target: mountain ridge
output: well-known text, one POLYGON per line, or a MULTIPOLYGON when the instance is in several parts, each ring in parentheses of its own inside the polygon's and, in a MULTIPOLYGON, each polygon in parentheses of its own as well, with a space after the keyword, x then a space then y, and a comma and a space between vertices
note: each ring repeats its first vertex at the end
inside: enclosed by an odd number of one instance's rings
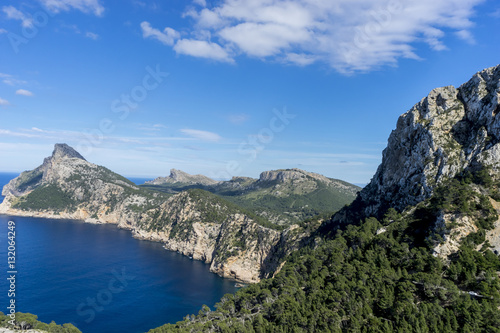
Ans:
POLYGON ((348 204, 354 199, 356 194, 361 188, 347 182, 298 169, 294 168, 263 171, 257 179, 248 177, 235 177, 227 181, 220 181, 211 185, 189 182, 185 183, 172 181, 155 183, 147 183, 141 186, 149 189, 161 191, 168 193, 177 193, 188 189, 199 188, 216 194, 277 225, 286 226, 313 217, 314 215, 331 214, 348 204))

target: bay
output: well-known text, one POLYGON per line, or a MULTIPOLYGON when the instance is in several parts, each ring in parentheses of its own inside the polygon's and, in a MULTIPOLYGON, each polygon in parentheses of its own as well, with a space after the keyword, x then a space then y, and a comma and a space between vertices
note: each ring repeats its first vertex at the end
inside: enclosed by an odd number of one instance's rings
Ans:
MULTIPOLYGON (((43 322, 72 323, 85 333, 139 333, 164 324, 182 320, 185 315, 199 312, 203 303, 211 307, 225 294, 236 292, 234 281, 224 279, 209 271, 209 265, 163 249, 162 244, 134 239, 129 231, 120 229, 113 225, 93 225, 78 221, 31 218, 0 215, 0 311, 8 313, 7 246, 8 221, 16 222, 16 311, 34 313, 43 322)), ((0 187, 15 175, 9 174, 0 174, 0 187)))

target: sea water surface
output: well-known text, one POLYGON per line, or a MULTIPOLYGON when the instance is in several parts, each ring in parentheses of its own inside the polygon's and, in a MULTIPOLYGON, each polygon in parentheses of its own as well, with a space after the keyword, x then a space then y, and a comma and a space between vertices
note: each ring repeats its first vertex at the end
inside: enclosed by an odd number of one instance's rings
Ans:
MULTIPOLYGON (((162 244, 134 239, 129 231, 119 229, 112 225, 92 225, 78 221, 29 218, 0 215, 0 311, 8 313, 7 248, 8 221, 15 221, 16 239, 16 311, 32 313, 38 315, 39 320, 46 322, 54 321, 59 324, 72 323, 85 333, 139 333, 164 324, 182 320, 185 315, 198 312, 204 303, 211 307, 225 294, 235 292, 234 281, 228 280, 209 272, 209 265, 163 249, 162 244)), ((0 187, 5 184, 17 174, 0 174, 0 187)))

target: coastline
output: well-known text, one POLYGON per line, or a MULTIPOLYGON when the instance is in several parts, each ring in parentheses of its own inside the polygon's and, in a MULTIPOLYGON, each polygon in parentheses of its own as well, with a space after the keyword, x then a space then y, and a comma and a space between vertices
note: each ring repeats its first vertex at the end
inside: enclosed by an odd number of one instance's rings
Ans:
POLYGON ((0 216, 25 217, 43 219, 49 219, 62 221, 66 220, 95 225, 105 225, 110 224, 115 226, 120 229, 130 231, 131 237, 142 241, 148 241, 162 244, 163 249, 170 252, 176 252, 185 256, 191 259, 202 261, 209 265, 209 271, 216 274, 221 277, 238 283, 251 284, 258 282, 258 281, 251 277, 244 279, 229 275, 226 274, 225 270, 220 270, 212 269, 213 263, 212 257, 207 257, 207 255, 201 251, 191 250, 181 246, 184 244, 172 244, 172 240, 168 238, 168 234, 164 232, 150 232, 143 230, 134 228, 133 226, 116 222, 105 222, 97 219, 89 218, 85 219, 79 218, 75 218, 74 214, 67 213, 55 214, 44 212, 32 212, 16 210, 10 208, 6 209, 2 209, 3 204, 0 204, 0 216))

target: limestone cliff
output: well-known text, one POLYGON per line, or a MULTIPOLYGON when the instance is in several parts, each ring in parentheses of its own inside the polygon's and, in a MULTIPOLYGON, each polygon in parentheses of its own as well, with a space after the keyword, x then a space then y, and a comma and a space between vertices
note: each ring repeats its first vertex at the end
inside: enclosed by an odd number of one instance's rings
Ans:
POLYGON ((466 83, 457 88, 450 86, 434 89, 423 99, 400 117, 388 140, 388 144, 383 153, 383 159, 370 183, 360 193, 352 205, 336 214, 331 222, 323 227, 327 230, 341 223, 352 223, 369 216, 380 218, 392 207, 426 227, 426 243, 432 246, 436 255, 446 258, 457 251, 461 243, 468 237, 477 233, 476 242, 500 252, 500 221, 491 222, 499 217, 499 203, 491 197, 498 197, 500 161, 500 71, 500 65, 478 72, 466 83), (469 201, 462 207, 453 207, 454 204, 436 205, 435 200, 452 200, 461 196, 469 201), (487 181, 469 182, 475 172, 481 173, 487 181), (448 186, 457 191, 444 194, 448 186))
MULTIPOLYGON (((500 169, 500 118, 496 116, 500 110, 499 102, 500 90, 500 65, 482 71, 474 75, 471 80, 457 88, 450 86, 434 89, 423 99, 400 117, 388 140, 388 144, 383 153, 382 162, 372 180, 360 193, 355 204, 365 210, 363 216, 381 216, 389 206, 401 211, 431 196, 434 188, 444 180, 452 178, 467 168, 477 165, 492 166, 494 173, 500 169)), ((346 215, 338 214, 337 221, 345 220, 346 215)))

